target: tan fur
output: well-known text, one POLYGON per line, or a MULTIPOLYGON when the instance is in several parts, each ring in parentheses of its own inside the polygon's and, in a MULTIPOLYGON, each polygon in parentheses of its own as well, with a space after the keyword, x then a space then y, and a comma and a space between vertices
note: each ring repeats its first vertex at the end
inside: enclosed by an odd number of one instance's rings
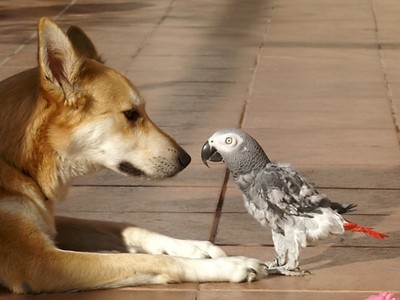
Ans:
POLYGON ((16 293, 35 293, 107 288, 141 284, 189 281, 235 281, 252 280, 265 273, 262 264, 255 260, 243 258, 227 258, 222 250, 208 242, 178 240, 126 224, 100 222, 54 217, 53 205, 64 198, 70 181, 74 178, 105 167, 120 173, 151 178, 172 176, 184 169, 191 159, 174 140, 158 128, 147 116, 143 99, 132 83, 124 76, 103 64, 92 43, 78 27, 71 27, 66 36, 53 21, 43 18, 38 25, 38 67, 15 75, 0 83, 0 284, 16 293), (118 254, 104 253, 93 253, 89 251, 106 251, 131 252, 118 254), (128 111, 135 112, 129 117, 128 111))

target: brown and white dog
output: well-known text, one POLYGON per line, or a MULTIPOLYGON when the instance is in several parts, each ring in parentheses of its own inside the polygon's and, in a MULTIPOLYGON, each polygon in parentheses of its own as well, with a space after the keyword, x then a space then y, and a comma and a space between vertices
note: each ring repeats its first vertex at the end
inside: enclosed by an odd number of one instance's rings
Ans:
POLYGON ((221 249, 206 241, 196 241, 175 239, 127 224, 99 222, 54 217, 53 205, 64 198, 69 182, 74 178, 105 167, 119 173, 149 178, 157 178, 173 176, 190 164, 190 157, 175 141, 156 126, 146 114, 143 100, 135 87, 126 77, 102 64, 92 43, 78 27, 71 27, 65 35, 55 23, 43 17, 38 24, 38 67, 15 75, 0 83, 0 284, 15 293, 29 293, 52 292, 110 288, 154 283, 224 281, 238 282, 254 280, 267 274, 265 265, 255 259, 240 257, 227 257, 221 249), (112 250, 127 253, 112 253, 88 252, 98 250, 112 250))

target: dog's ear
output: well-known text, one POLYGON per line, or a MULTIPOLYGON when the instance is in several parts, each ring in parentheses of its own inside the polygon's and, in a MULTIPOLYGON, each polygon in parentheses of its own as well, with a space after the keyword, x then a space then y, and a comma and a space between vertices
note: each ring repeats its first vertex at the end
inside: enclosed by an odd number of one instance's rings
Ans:
POLYGON ((68 36, 75 49, 83 56, 88 58, 93 59, 101 63, 105 63, 104 62, 101 57, 98 53, 94 45, 90 39, 85 33, 83 30, 76 26, 70 26, 67 32, 67 36, 68 36))
POLYGON ((83 60, 81 55, 77 53, 69 39, 59 27, 53 22, 46 18, 42 18, 39 22, 38 29, 38 61, 40 72, 41 85, 44 90, 53 96, 52 99, 64 99, 64 103, 70 105, 76 105, 77 97, 74 85, 78 79, 79 73, 82 67, 83 60))

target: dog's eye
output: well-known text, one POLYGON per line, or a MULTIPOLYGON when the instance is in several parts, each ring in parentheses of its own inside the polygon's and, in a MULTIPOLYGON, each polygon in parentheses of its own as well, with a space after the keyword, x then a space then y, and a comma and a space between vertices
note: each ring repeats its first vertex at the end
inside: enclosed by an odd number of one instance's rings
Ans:
POLYGON ((134 109, 130 109, 132 110, 125 111, 124 114, 126 118, 130 121, 137 121, 140 117, 140 116, 139 112, 134 109))

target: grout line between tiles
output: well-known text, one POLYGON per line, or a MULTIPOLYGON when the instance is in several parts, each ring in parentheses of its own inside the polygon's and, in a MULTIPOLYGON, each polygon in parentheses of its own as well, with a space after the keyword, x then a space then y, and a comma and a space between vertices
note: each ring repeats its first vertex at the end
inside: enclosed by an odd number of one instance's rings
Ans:
MULTIPOLYGON (((349 244, 341 245, 330 243, 326 243, 328 244, 321 244, 307 245, 307 248, 332 248, 353 249, 351 248, 358 249, 400 249, 400 246, 382 245, 383 246, 375 245, 347 245, 349 244)), ((271 241, 271 243, 262 243, 258 244, 254 243, 242 243, 244 244, 236 243, 215 243, 215 245, 222 247, 230 247, 253 248, 274 248, 274 245, 271 241)))
MULTIPOLYGON (((172 9, 175 3, 175 0, 172 0, 168 5, 164 13, 158 21, 153 28, 144 38, 133 55, 131 56, 133 59, 139 55, 139 54, 144 48, 149 40, 164 21, 168 16, 172 9)), ((128 70, 124 70, 124 73, 128 72, 126 71, 128 70)))
MULTIPOLYGON (((3 59, 0 63, 0 68, 4 66, 11 58, 20 52, 28 45, 32 42, 32 40, 36 38, 37 34, 38 33, 34 32, 18 46, 16 50, 13 51, 10 55, 3 59)), ((53 17, 54 21, 58 19, 77 2, 77 0, 73 0, 65 6, 57 15, 53 17)))
MULTIPOLYGON (((74 187, 81 188, 89 187, 120 188, 150 188, 148 187, 157 188, 190 188, 203 189, 216 188, 216 185, 185 185, 187 184, 179 185, 167 185, 148 184, 144 185, 136 184, 101 184, 103 183, 95 184, 78 184, 80 183, 71 185, 74 187)), ((319 189, 338 190, 345 190, 366 191, 400 191, 400 187, 356 187, 334 186, 320 186, 316 185, 315 188, 319 189)), ((228 179, 226 188, 235 188, 234 184, 230 187, 228 179)))
POLYGON ((272 23, 273 11, 275 7, 275 0, 271 7, 271 17, 266 20, 265 24, 265 28, 260 42, 256 56, 252 73, 250 81, 248 88, 248 92, 247 96, 244 101, 243 107, 240 115, 239 124, 239 128, 243 128, 243 123, 246 115, 249 103, 254 89, 254 85, 257 72, 260 62, 262 52, 268 36, 271 26, 270 24, 272 23))
POLYGON ((383 52, 382 44, 380 39, 378 21, 375 7, 374 0, 370 2, 373 18, 375 35, 378 51, 379 59, 381 67, 381 70, 383 74, 383 79, 385 88, 386 98, 388 102, 390 111, 391 113, 391 117, 396 134, 397 140, 400 145, 400 122, 398 118, 398 113, 392 90, 388 75, 384 57, 383 52))
MULTIPOLYGON (((248 89, 248 94, 244 102, 240 116, 238 128, 242 128, 244 118, 247 111, 248 102, 253 91, 255 78, 261 55, 262 50, 269 32, 269 28, 268 24, 272 21, 268 18, 265 25, 265 29, 256 55, 255 63, 252 74, 248 89)), ((219 197, 214 217, 212 226, 210 232, 209 240, 214 244, 218 231, 218 227, 222 211, 223 204, 227 188, 228 188, 229 175, 229 171, 230 170, 226 169, 223 183, 221 187, 221 191, 219 197)), ((274 11, 274 6, 273 4, 271 10, 274 11)))
POLYGON ((226 169, 223 183, 221 187, 221 190, 217 204, 212 225, 210 232, 209 239, 212 243, 215 243, 216 238, 218 230, 218 227, 220 219, 222 212, 223 203, 225 198, 226 192, 228 186, 229 176, 229 171, 230 170, 226 169))
POLYGON ((271 293, 308 293, 323 294, 327 293, 338 294, 342 293, 343 294, 351 294, 355 293, 359 294, 372 293, 376 293, 381 291, 379 290, 333 290, 317 289, 319 290, 313 289, 306 289, 302 290, 298 289, 264 289, 250 288, 246 285, 246 289, 234 290, 227 288, 209 288, 201 290, 202 291, 225 292, 229 291, 231 292, 250 293, 248 292, 255 293, 253 292, 264 293, 266 292, 271 293))

